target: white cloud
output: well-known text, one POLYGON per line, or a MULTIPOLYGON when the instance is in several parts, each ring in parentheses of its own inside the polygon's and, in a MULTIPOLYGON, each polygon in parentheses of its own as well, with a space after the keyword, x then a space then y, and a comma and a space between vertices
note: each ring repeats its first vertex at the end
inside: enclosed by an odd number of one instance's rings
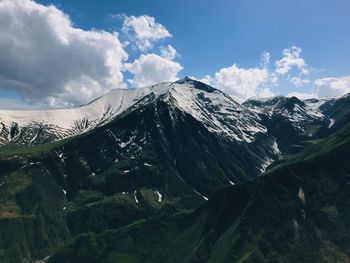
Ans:
POLYGON ((245 100, 251 97, 270 97, 275 95, 271 87, 277 88, 281 85, 277 84, 280 80, 289 81, 296 87, 304 87, 303 91, 294 91, 287 94, 287 96, 295 96, 301 99, 314 98, 322 98, 331 96, 338 97, 350 92, 350 76, 338 78, 323 78, 312 81, 309 75, 313 69, 307 65, 301 55, 301 48, 293 46, 289 48, 284 49, 282 53, 283 55, 282 59, 278 60, 274 63, 275 69, 271 70, 269 66, 270 60, 270 52, 264 51, 261 57, 260 67, 246 68, 241 68, 235 64, 230 67, 220 69, 213 75, 207 75, 198 80, 215 87, 227 93, 239 101, 245 100), (306 88, 311 91, 308 92, 306 88))
POLYGON ((47 105, 39 104, 34 104, 36 105, 31 104, 26 101, 16 98, 12 98, 0 97, 0 101, 1 109, 18 110, 33 110, 47 107, 47 105))
MULTIPOLYGON (((275 63, 276 67, 275 71, 271 72, 267 66, 270 61, 270 54, 265 51, 262 55, 260 68, 241 68, 235 64, 230 67, 223 68, 216 72, 214 76, 207 75, 203 78, 198 80, 215 87, 227 93, 239 101, 243 101, 251 97, 258 97, 262 98, 275 96, 275 93, 267 86, 275 86, 278 79, 286 76, 289 81, 297 87, 300 87, 312 82, 303 76, 309 74, 310 68, 300 56, 301 48, 293 47, 283 50, 283 58, 275 63), (293 77, 289 74, 293 67, 297 68, 299 74, 293 77)), ((295 96, 301 99, 332 97, 339 97, 350 92, 350 76, 346 76, 339 78, 323 78, 313 81, 313 86, 310 92, 303 92, 295 91, 287 94, 288 97, 295 96)))
POLYGON ((171 60, 167 58, 154 54, 149 54, 145 55, 141 55, 138 59, 134 59, 133 63, 126 63, 124 69, 130 72, 134 75, 133 79, 128 81, 135 87, 139 87, 156 84, 161 82, 170 81, 175 81, 178 79, 177 75, 183 68, 179 63, 171 60))
POLYGON ((28 100, 33 102, 45 100, 52 102, 52 106, 62 106, 61 102, 65 101, 64 106, 86 102, 105 92, 112 87, 124 87, 121 69, 124 62, 128 56, 118 38, 118 34, 94 30, 87 31, 74 27, 68 16, 54 6, 44 6, 29 0, 1 0, 0 5, 0 88, 14 90, 28 100))
POLYGON ((313 82, 313 87, 311 92, 309 93, 296 92, 292 92, 287 95, 288 97, 295 96, 299 98, 300 99, 317 98, 336 97, 340 97, 348 93, 350 93, 350 76, 346 76, 344 77, 337 78, 331 77, 318 79, 313 82))
MULTIPOLYGON (((128 41, 121 43, 117 32, 110 32, 95 30, 84 30, 74 27, 69 17, 60 10, 53 6, 45 6, 30 0, 0 0, 0 88, 14 91, 30 103, 26 106, 31 107, 32 103, 44 104, 53 107, 67 107, 88 102, 112 88, 127 87, 123 78, 123 71, 128 71, 134 76, 128 80, 134 87, 146 86, 166 81, 174 81, 178 79, 178 73, 183 69, 182 65, 174 60, 178 55, 174 47, 170 45, 159 47, 160 54, 143 54, 130 63, 125 63, 129 57, 124 48, 135 43, 141 51, 147 51, 158 41, 172 36, 166 28, 150 16, 123 16, 123 26, 122 31, 129 36, 128 41)), ((301 56, 302 49, 294 46, 283 50, 281 59, 272 64, 276 68, 270 69, 270 53, 266 51, 261 55, 260 67, 246 68, 239 67, 237 64, 219 69, 215 74, 205 76, 199 80, 222 90, 240 101, 253 97, 270 97, 275 95, 268 86, 276 86, 279 79, 284 79, 289 81, 299 88, 311 82, 306 76, 312 70, 301 56)), ((350 92, 350 76, 341 78, 324 78, 316 80, 312 83, 313 87, 311 93, 293 92, 287 95, 301 98, 335 96, 339 96, 350 92)), ((9 100, 3 102, 9 104, 9 100)))
POLYGON ((270 62, 270 53, 268 51, 264 51, 261 56, 261 65, 264 67, 268 66, 268 65, 270 62))
POLYGON ((262 98, 266 98, 275 97, 273 96, 277 95, 268 88, 264 88, 259 91, 258 92, 257 97, 262 98))
POLYGON ((215 79, 218 88, 239 99, 243 100, 257 95, 257 88, 262 84, 268 81, 269 77, 269 72, 265 69, 255 68, 251 68, 247 69, 241 68, 235 64, 230 67, 221 69, 215 73, 215 79))
POLYGON ((235 64, 230 67, 223 68, 215 73, 214 77, 207 75, 203 78, 198 80, 212 86, 225 92, 230 95, 238 101, 243 101, 251 97, 270 97, 275 94, 268 88, 263 86, 271 81, 270 74, 266 68, 241 68, 235 64))
POLYGON ((166 46, 168 47, 160 47, 161 55, 163 57, 171 60, 175 58, 177 56, 177 52, 176 52, 175 48, 174 48, 170 45, 166 46))
POLYGON ((132 33, 136 39, 137 46, 141 51, 145 51, 153 47, 153 42, 170 37, 172 36, 166 28, 161 24, 156 22, 154 17, 146 15, 135 17, 137 16, 124 16, 123 29, 122 29, 124 33, 128 34, 132 33))
POLYGON ((318 79, 314 81, 314 93, 315 93, 320 97, 333 97, 331 96, 338 97, 344 95, 350 92, 350 76, 345 76, 347 77, 337 78, 333 78, 333 77, 318 79))
POLYGON ((309 74, 310 70, 308 66, 305 62, 301 55, 302 50, 298 47, 294 46, 283 50, 282 54, 283 56, 281 59, 275 62, 275 71, 278 75, 282 75, 283 76, 287 74, 294 68, 298 70, 300 74, 305 74, 303 75, 309 74))
POLYGON ((306 84, 310 83, 310 80, 301 78, 299 77, 292 77, 290 80, 290 82, 294 84, 296 87, 300 87, 306 84))

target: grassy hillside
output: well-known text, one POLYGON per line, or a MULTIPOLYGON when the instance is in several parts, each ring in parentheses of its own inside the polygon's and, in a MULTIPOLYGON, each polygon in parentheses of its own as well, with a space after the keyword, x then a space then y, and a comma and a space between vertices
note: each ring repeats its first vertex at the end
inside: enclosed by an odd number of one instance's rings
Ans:
POLYGON ((50 258, 48 262, 350 262, 350 128, 346 127, 326 139, 317 142, 302 153, 274 167, 263 176, 249 183, 220 190, 211 196, 210 200, 191 213, 173 215, 169 216, 163 214, 143 220, 121 228, 105 231, 99 234, 83 234, 64 245, 50 258))

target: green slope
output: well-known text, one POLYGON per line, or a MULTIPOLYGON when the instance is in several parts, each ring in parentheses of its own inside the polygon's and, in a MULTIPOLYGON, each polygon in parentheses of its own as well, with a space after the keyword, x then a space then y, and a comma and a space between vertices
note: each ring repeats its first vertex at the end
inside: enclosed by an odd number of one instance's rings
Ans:
POLYGON ((49 262, 350 262, 350 127, 346 127, 326 139, 317 142, 302 153, 274 167, 263 176, 255 180, 245 184, 220 190, 211 196, 211 199, 192 213, 173 215, 160 215, 114 230, 109 230, 97 235, 93 234, 84 234, 67 243, 50 258, 49 262))

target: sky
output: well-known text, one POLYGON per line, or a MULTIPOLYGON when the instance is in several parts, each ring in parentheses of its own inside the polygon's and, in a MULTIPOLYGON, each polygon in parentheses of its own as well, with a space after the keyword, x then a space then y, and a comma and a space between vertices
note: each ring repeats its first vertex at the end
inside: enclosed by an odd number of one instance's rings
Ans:
POLYGON ((137 88, 166 81, 173 81, 186 76, 205 82, 227 93, 240 102, 252 97, 264 98, 279 95, 296 96, 302 99, 314 97, 342 96, 350 91, 350 17, 348 13, 350 2, 346 0, 293 0, 217 0, 186 0, 169 1, 161 0, 104 0, 99 2, 82 0, 0 0, 0 108, 15 109, 57 108, 78 106, 90 101, 114 88, 137 88))

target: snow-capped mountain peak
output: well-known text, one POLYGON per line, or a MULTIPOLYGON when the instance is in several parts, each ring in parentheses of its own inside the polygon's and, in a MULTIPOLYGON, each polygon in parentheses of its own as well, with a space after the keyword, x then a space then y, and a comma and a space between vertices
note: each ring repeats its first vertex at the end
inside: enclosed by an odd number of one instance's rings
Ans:
POLYGON ((20 110, 0 110, 0 144, 5 144, 11 142, 15 142, 20 145, 32 144, 33 142, 40 143, 64 138, 82 133, 107 123, 143 98, 151 93, 158 96, 168 90, 168 83, 163 83, 158 85, 137 89, 115 89, 96 99, 88 104, 75 108, 67 109, 61 109, 26 111, 20 110))
POLYGON ((216 133, 232 140, 239 141, 250 142, 254 141, 257 133, 266 133, 266 129, 263 125, 259 124, 259 119, 258 115, 244 108, 230 97, 226 94, 203 83, 187 78, 170 84, 171 89, 170 90, 167 98, 174 106, 190 115, 205 125, 209 131, 216 133))
POLYGON ((15 143, 19 145, 36 144, 61 139, 88 131, 105 124, 109 122, 131 107, 139 104, 142 99, 142 106, 160 97, 170 105, 190 115, 204 124, 207 129, 232 140, 250 142, 254 141, 256 133, 266 133, 266 128, 260 124, 258 115, 242 107, 229 96, 222 92, 205 84, 186 77, 172 83, 168 82, 137 89, 115 89, 87 104, 76 108, 33 111, 0 110, 0 122, 2 126, 0 132, 0 144, 15 143))

